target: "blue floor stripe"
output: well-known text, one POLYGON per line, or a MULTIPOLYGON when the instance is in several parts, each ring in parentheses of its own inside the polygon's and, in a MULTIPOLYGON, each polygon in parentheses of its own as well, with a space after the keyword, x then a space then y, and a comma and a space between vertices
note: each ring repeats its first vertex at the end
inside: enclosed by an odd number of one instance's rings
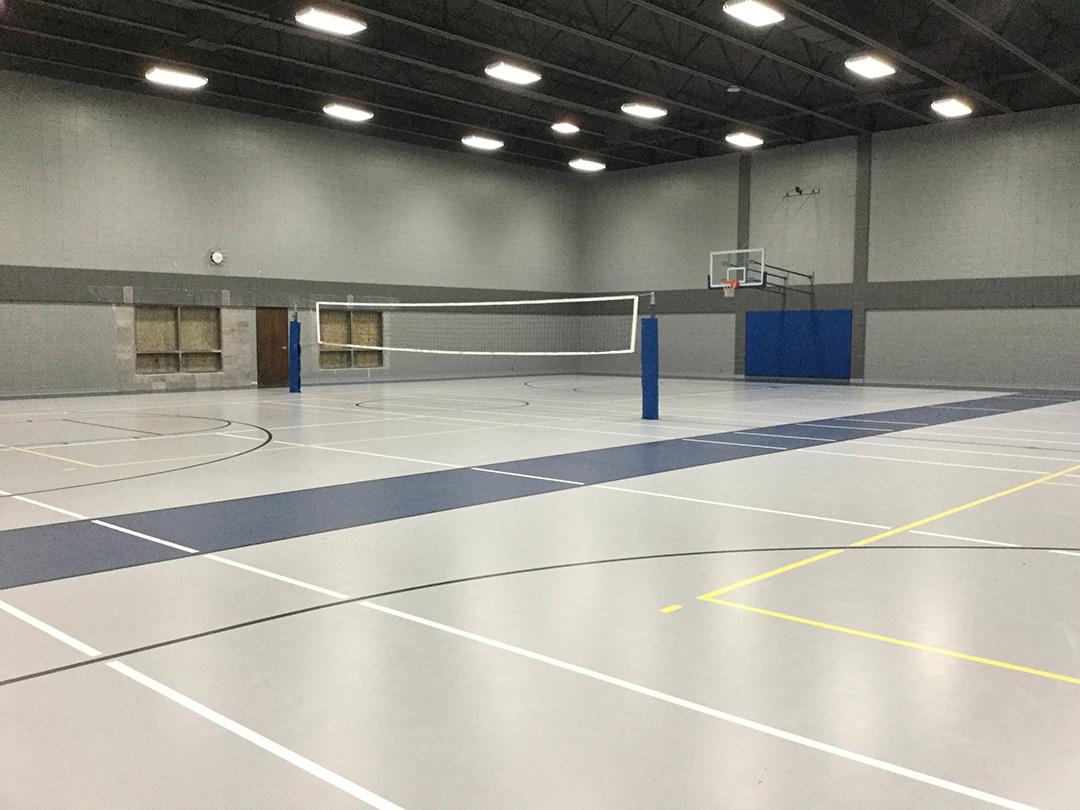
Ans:
MULTIPOLYGON (((463 468, 110 517, 109 523, 206 552, 227 549, 574 488, 579 484, 598 484, 907 430, 917 427, 953 423, 993 414, 1019 411, 1075 400, 1075 396, 1026 392, 944 405, 917 407, 704 435, 688 439, 666 440, 494 464, 482 470, 463 468)), ((0 531, 0 589, 181 557, 186 554, 84 521, 0 531)))

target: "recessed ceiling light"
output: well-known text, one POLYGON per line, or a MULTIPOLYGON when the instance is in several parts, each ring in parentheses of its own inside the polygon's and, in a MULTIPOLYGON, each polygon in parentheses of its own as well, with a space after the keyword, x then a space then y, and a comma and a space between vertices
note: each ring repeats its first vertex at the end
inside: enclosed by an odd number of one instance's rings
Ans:
POLYGON ((887 63, 871 55, 861 55, 849 59, 845 62, 845 66, 849 69, 867 78, 874 79, 894 74, 897 70, 887 63))
POLYGON ((485 73, 492 78, 520 85, 527 85, 540 80, 542 76, 534 71, 501 61, 488 65, 485 69, 485 73))
POLYGON ((763 144, 763 140, 760 138, 745 132, 736 132, 726 136, 725 140, 732 145, 744 148, 755 147, 763 144))
POLYGON ((726 92, 734 94, 742 92, 742 87, 735 85, 731 85, 726 88, 726 92))
POLYGON ((967 104, 955 98, 948 98, 935 101, 931 104, 931 108, 940 115, 949 118, 963 117, 972 113, 972 108, 967 104))
POLYGON ((755 0, 730 0, 723 5, 723 11, 731 16, 735 17, 754 27, 761 27, 777 23, 785 19, 784 15, 772 8, 755 0))
POLYGON ((365 30, 368 25, 357 19, 322 10, 314 7, 308 7, 296 13, 295 20, 303 25, 320 30, 336 34, 350 36, 365 30))
POLYGON ((594 160, 583 158, 577 158, 569 162, 569 166, 576 170, 586 172, 595 172, 603 170, 607 167, 604 163, 594 160))
POLYGON ((462 138, 462 143, 467 146, 473 148, 486 151, 492 151, 503 147, 504 143, 500 140, 477 135, 469 135, 462 138))
POLYGON ((665 109, 658 107, 637 102, 629 102, 621 105, 621 110, 625 113, 634 116, 649 119, 656 119, 664 116, 668 113, 665 109))
POLYGON ((580 128, 576 125, 568 121, 561 121, 553 124, 551 129, 560 134, 574 134, 580 131, 580 128))
POLYGON ((200 75, 159 67, 154 67, 145 74, 146 79, 155 83, 183 89, 198 89, 207 84, 207 78, 200 75))
POLYGON ((323 107, 323 111, 327 114, 331 116, 352 122, 360 122, 369 120, 373 117, 373 113, 363 109, 337 103, 329 103, 323 107))

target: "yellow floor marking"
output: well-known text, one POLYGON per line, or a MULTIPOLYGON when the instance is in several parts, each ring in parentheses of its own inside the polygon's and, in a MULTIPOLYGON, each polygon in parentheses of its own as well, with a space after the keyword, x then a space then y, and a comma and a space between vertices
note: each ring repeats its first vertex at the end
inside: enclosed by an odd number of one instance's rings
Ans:
POLYGON ((929 523, 974 507, 1069 474, 1080 469, 1080 464, 1072 467, 976 500, 894 529, 889 530, 857 542, 847 547, 830 551, 769 571, 697 597, 702 600, 715 601, 714 597, 772 577, 817 561, 843 553, 848 548, 864 546, 882 539, 899 534, 929 523))
POLYGON ((11 449, 30 454, 74 464, 88 467, 97 468, 97 465, 68 458, 48 454, 25 448, 15 447, 11 449))
POLYGON ((1071 683, 1080 684, 1080 678, 1058 674, 1050 672, 957 652, 941 648, 898 639, 794 616, 741 604, 713 599, 708 601, 718 604, 789 621, 897 645, 1006 669, 1071 683))
POLYGON ((670 613, 682 608, 682 605, 672 605, 668 607, 661 610, 662 613, 670 613))

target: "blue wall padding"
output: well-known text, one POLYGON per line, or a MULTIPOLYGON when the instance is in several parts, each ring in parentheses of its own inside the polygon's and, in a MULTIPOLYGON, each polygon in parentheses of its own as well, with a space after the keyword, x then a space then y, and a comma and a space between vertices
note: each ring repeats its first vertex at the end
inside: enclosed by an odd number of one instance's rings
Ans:
POLYGON ((797 311, 751 311, 746 313, 745 373, 750 376, 851 379, 852 310, 825 310, 797 311))
POLYGON ((300 392, 301 385, 300 331, 301 325, 299 322, 295 320, 289 323, 289 389, 291 393, 300 392))
POLYGON ((642 419, 658 420, 658 392, 659 370, 658 327, 656 318, 644 318, 641 322, 641 359, 642 381, 642 419))

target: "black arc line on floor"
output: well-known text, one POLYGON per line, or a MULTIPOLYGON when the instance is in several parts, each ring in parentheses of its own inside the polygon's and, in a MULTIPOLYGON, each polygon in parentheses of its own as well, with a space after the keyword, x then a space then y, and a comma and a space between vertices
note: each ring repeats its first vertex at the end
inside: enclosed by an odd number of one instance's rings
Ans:
POLYGON ((1027 547, 935 545, 914 545, 872 546, 798 546, 761 548, 721 549, 701 551, 673 552, 562 563, 455 578, 376 592, 363 596, 351 597, 281 612, 151 644, 89 658, 69 664, 38 671, 0 681, 0 687, 85 667, 213 636, 345 605, 350 605, 375 599, 418 592, 443 587, 528 574, 629 562, 651 561, 695 557, 767 553, 840 551, 849 552, 930 551, 1002 552, 1069 552, 1080 553, 1080 548, 1064 547, 1027 547))

